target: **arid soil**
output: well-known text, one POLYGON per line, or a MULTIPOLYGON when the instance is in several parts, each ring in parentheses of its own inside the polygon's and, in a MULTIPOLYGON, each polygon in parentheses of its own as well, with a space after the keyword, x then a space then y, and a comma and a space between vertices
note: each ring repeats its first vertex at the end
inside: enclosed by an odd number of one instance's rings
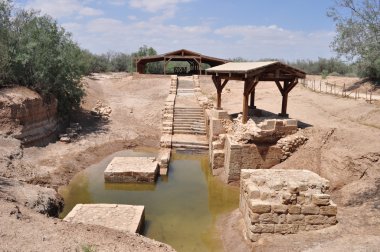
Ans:
MULTIPOLYGON (((332 198, 334 202, 338 204, 338 225, 328 229, 285 236, 277 236, 264 239, 257 243, 237 246, 233 239, 240 239, 237 233, 241 232, 240 215, 238 210, 224 218, 219 223, 227 251, 245 251, 249 248, 259 251, 377 251, 380 245, 380 142, 380 107, 361 100, 346 99, 328 95, 315 93, 299 85, 289 94, 288 107, 288 112, 291 118, 298 119, 301 130, 310 140, 286 161, 274 167, 286 169, 308 169, 330 180, 332 198)), ((268 82, 258 83, 256 91, 256 106, 265 111, 276 114, 281 111, 281 96, 275 84, 268 82)), ((222 95, 222 107, 232 113, 238 113, 242 111, 242 103, 243 83, 233 82, 228 83, 222 95)), ((216 93, 212 83, 207 77, 201 79, 201 86, 204 93, 216 93)))
MULTIPOLYGON (((56 142, 44 147, 23 148, 19 141, 4 135, 0 137, 0 250, 13 251, 79 251, 89 249, 100 251, 173 251, 170 247, 133 234, 127 234, 99 227, 66 223, 56 218, 47 217, 42 214, 54 216, 58 212, 62 202, 55 191, 59 186, 67 184, 76 173, 97 162, 113 152, 137 146, 158 147, 161 123, 161 111, 169 91, 170 77, 132 77, 125 74, 106 74, 84 78, 87 94, 82 111, 73 116, 72 121, 80 123, 83 128, 76 140, 71 143, 56 142), (112 108, 112 112, 109 119, 93 117, 90 112, 98 101, 112 108)), ((246 243, 242 236, 242 223, 239 209, 225 216, 219 222, 226 251, 377 251, 380 246, 380 108, 377 104, 368 104, 362 100, 347 99, 313 92, 299 85, 289 94, 288 112, 292 118, 298 119, 301 130, 310 140, 287 160, 274 168, 289 169, 309 169, 330 180, 332 200, 338 204, 338 225, 324 230, 300 233, 295 235, 268 237, 255 244, 246 243)), ((274 83, 259 83, 256 92, 256 106, 268 113, 279 113, 281 108, 281 96, 274 83)), ((241 113, 243 84, 239 82, 232 82, 227 84, 222 96, 222 105, 230 114, 241 113)), ((216 92, 210 77, 201 77, 202 91, 214 99, 216 92)))
POLYGON ((88 93, 82 106, 83 110, 74 115, 71 121, 79 123, 83 129, 79 134, 79 138, 70 143, 55 142, 45 147, 22 148, 21 142, 6 135, 0 136, 0 245, 0 250, 13 251, 82 251, 90 248, 97 251, 173 251, 170 247, 133 234, 125 234, 104 228, 87 226, 67 223, 55 218, 48 218, 38 213, 52 216, 56 216, 62 205, 62 201, 55 191, 59 186, 67 184, 74 175, 90 165, 98 162, 111 153, 137 146, 158 147, 160 135, 161 119, 161 111, 169 91, 170 77, 132 77, 125 74, 102 74, 83 79, 88 93), (113 109, 109 118, 99 118, 91 115, 90 111, 99 101, 113 109))

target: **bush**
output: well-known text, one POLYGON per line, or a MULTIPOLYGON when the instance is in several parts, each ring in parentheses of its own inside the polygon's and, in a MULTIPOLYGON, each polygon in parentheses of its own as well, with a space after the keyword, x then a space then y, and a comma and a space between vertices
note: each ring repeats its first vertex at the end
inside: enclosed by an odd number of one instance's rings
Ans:
POLYGON ((326 79, 328 75, 329 74, 327 70, 323 70, 321 74, 322 78, 322 79, 326 79))
MULTIPOLYGON (((2 74, 0 84, 4 85, 11 83, 28 87, 38 92, 45 97, 51 97, 53 94, 58 100, 58 112, 62 115, 67 115, 73 108, 78 108, 85 93, 80 83, 80 79, 85 72, 86 68, 82 58, 83 53, 79 46, 73 42, 70 36, 62 27, 58 26, 55 20, 48 16, 41 16, 38 12, 21 10, 11 17, 9 12, 0 11, 0 20, 10 20, 8 26, 1 26, 1 30, 6 30, 7 39, 3 39, 0 55, 7 55, 5 62, 6 69, 0 69, 6 73, 2 74)), ((2 10, 7 9, 12 10, 11 3, 2 1, 0 7, 2 10)))

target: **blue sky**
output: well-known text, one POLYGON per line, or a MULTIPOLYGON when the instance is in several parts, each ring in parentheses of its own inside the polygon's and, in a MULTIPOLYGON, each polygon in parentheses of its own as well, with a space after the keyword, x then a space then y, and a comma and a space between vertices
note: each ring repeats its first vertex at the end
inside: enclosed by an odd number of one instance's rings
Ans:
POLYGON ((91 0, 26 0, 20 1, 14 0, 21 7, 40 10, 56 18, 60 24, 73 34, 73 39, 78 42, 80 46, 96 53, 103 53, 111 50, 129 53, 136 51, 143 44, 151 46, 161 53, 184 48, 212 56, 223 58, 241 57, 253 60, 263 58, 278 58, 287 60, 304 59, 315 59, 319 57, 330 57, 334 55, 329 46, 335 34, 334 22, 326 16, 326 9, 334 4, 334 0, 237 0, 233 1, 221 0, 112 0, 105 1, 91 0))

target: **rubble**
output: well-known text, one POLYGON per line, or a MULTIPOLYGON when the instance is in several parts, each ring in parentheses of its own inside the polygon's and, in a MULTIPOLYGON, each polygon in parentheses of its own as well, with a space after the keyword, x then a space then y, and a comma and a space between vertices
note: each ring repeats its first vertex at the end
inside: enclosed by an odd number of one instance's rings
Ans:
POLYGON ((103 101, 97 100, 96 105, 91 111, 91 114, 95 116, 104 117, 108 118, 112 112, 112 108, 111 107, 106 105, 101 102, 103 101))

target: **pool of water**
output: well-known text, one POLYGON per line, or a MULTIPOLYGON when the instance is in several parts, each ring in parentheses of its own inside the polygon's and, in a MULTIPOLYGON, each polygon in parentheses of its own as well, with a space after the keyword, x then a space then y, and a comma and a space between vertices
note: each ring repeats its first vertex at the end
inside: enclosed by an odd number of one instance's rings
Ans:
POLYGON ((161 176, 155 185, 139 184, 116 184, 104 183, 103 172, 114 156, 156 156, 153 152, 127 150, 116 153, 108 157, 101 162, 88 168, 74 177, 68 186, 60 188, 59 193, 65 198, 65 208, 61 215, 62 219, 77 203, 113 203, 139 205, 144 205, 146 218, 144 235, 148 237, 168 244, 178 251, 222 251, 222 246, 216 226, 216 221, 219 216, 238 207, 239 189, 224 184, 210 174, 207 155, 174 154, 171 159, 168 176, 161 176))

